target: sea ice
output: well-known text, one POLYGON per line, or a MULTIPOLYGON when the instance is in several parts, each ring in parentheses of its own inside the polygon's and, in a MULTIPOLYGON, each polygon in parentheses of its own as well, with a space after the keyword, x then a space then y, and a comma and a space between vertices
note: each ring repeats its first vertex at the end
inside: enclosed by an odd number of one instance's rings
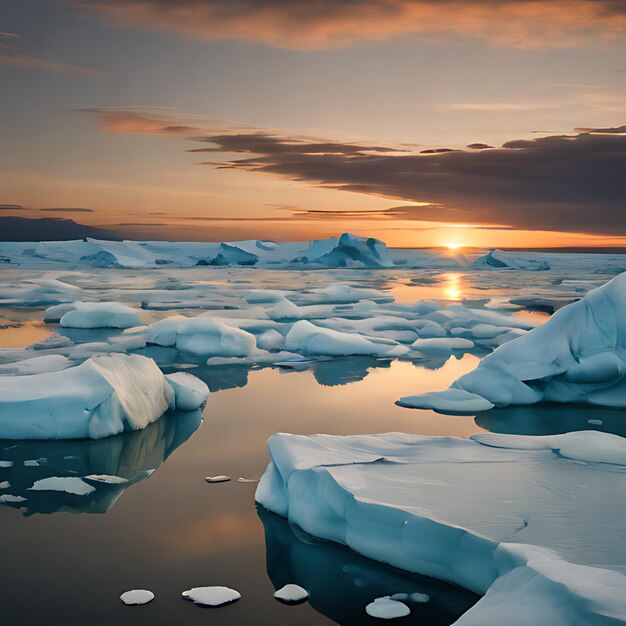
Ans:
POLYGON ((28 489, 35 491, 61 491, 76 495, 87 495, 95 491, 95 487, 90 485, 80 478, 76 477, 49 477, 37 481, 28 489))
POLYGON ((241 594, 236 590, 223 586, 209 586, 205 587, 197 587, 187 590, 182 593, 183 597, 190 600, 195 604, 203 606, 217 607, 237 601, 241 598, 241 594))
POLYGON ((470 439, 393 434, 367 436, 275 435, 269 441, 271 460, 256 492, 256 501, 312 535, 347 546, 364 555, 400 568, 454 583, 486 596, 457 621, 462 626, 501 626, 504 613, 508 624, 548 623, 552 626, 602 626, 626 621, 626 553, 621 539, 626 531, 626 502, 614 495, 621 492, 626 461, 626 449, 621 438, 605 433, 586 431, 550 437, 523 437, 481 434, 470 439))
POLYGON ((224 475, 218 475, 214 476, 209 476, 205 477, 205 481, 208 483, 218 483, 227 482, 231 480, 232 479, 228 476, 224 475))
POLYGON ((494 405, 481 396, 457 389, 451 389, 441 392, 433 392, 404 397, 397 401, 398 405, 409 408, 431 409, 437 411, 445 413, 474 413, 491 409, 494 405))

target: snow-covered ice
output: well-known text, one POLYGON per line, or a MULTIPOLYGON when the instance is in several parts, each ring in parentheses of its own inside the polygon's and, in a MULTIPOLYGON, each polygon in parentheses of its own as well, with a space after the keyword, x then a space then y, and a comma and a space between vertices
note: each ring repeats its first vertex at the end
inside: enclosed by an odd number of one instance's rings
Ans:
POLYGON ((483 435, 465 439, 396 434, 339 437, 326 435, 304 436, 276 434, 269 441, 271 462, 257 489, 256 501, 312 535, 345 545, 364 555, 395 566, 451 582, 486 596, 457 622, 465 626, 501 626, 504 609, 509 624, 548 623, 561 626, 617 623, 626 620, 626 556, 621 538, 626 530, 626 503, 614 495, 622 492, 626 455, 621 437, 588 431, 547 438, 483 435))

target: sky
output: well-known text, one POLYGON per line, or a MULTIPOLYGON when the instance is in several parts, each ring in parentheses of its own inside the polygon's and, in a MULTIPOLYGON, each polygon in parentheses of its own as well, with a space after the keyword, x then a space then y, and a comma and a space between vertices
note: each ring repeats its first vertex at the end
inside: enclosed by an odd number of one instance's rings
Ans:
POLYGON ((626 246, 626 2, 611 0, 195 0, 1 0, 0 23, 0 217, 67 219, 135 239, 206 240, 268 239, 301 240, 333 236, 345 231, 381 238, 393 247, 454 246, 494 247, 626 246))

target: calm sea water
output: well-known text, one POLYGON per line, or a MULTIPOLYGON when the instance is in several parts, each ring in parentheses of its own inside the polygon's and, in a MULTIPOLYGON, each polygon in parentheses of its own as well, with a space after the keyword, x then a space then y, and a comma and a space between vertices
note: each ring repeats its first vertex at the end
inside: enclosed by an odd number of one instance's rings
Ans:
MULTIPOLYGON (((399 431, 420 434, 466 436, 486 430, 526 434, 546 434, 591 428, 626 435, 626 413, 572 406, 546 406, 493 410, 476 417, 458 417, 401 408, 393 404, 402 395, 445 388, 456 378, 475 367, 478 357, 468 355, 426 368, 406 362, 377 361, 369 358, 347 358, 318 362, 305 372, 240 366, 198 367, 188 370, 205 380, 213 390, 202 419, 199 414, 166 416, 142 431, 98 441, 42 442, 0 441, 0 460, 14 461, 13 467, 0 469, 0 481, 10 481, 10 492, 28 498, 23 504, 0 506, 1 561, 0 566, 0 622, 9 626, 35 625, 188 624, 250 624, 259 623, 312 625, 376 623, 363 610, 373 598, 398 592, 427 592, 431 602, 412 605, 412 614, 403 623, 449 625, 479 599, 474 594, 443 583, 386 567, 337 546, 317 541, 273 515, 254 507, 255 483, 241 483, 236 479, 260 477, 268 462, 266 439, 275 432, 348 434, 399 431), (51 476, 83 476, 91 474, 119 475, 128 481, 121 485, 94 484, 96 491, 86 496, 27 490, 36 480, 51 476), (182 590, 201 585, 226 585, 241 591, 241 601, 216 610, 201 609, 180 598, 182 590), (275 589, 291 581, 310 590, 310 602, 296 606, 283 606, 272 597, 275 589), (131 588, 149 588, 157 595, 151 605, 126 608, 119 600, 120 593, 131 588), (227 473, 234 480, 220 484, 206 484, 204 477, 227 473)), ((41 338, 52 330, 36 321, 42 311, 16 310, 4 312, 0 338, 4 346, 20 346, 41 338)), ((397 298, 425 297, 416 286, 397 286, 397 298)), ((451 299, 458 298, 459 281, 452 276, 443 285, 451 299)))

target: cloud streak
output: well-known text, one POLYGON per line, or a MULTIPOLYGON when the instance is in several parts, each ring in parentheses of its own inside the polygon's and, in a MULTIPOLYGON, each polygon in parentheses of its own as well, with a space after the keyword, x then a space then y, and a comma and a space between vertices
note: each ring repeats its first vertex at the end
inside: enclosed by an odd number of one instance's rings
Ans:
MULTIPOLYGON (((527 140, 512 140, 497 148, 481 143, 470 144, 467 149, 433 149, 417 152, 391 146, 304 138, 246 129, 204 134, 193 139, 206 145, 191 151, 197 154, 210 153, 217 158, 205 164, 224 169, 263 173, 326 188, 355 192, 413 203, 409 206, 397 207, 375 216, 367 210, 342 214, 346 218, 416 220, 457 224, 498 225, 528 230, 545 230, 626 235, 626 222, 623 218, 623 205, 626 194, 626 136, 623 125, 611 128, 586 128, 573 135, 558 134, 527 140)), ((126 121, 135 115, 141 122, 117 124, 110 117, 104 128, 116 132, 171 134, 158 132, 149 124, 144 128, 144 121, 150 114, 137 110, 119 112, 126 121)), ((308 219, 321 214, 296 211, 294 216, 308 219)), ((159 122, 167 126, 169 119, 164 115, 159 122)))
MULTIPOLYGON (((1 42, 0 43, 0 64, 14 67, 48 71, 59 73, 68 74, 80 78, 96 78, 102 75, 96 70, 76 65, 53 62, 36 57, 20 49, 1 42)), ((20 38, 19 36, 11 33, 0 33, 0 36, 20 38)))
POLYGON ((444 37, 449 35, 478 38, 497 46, 537 49, 551 47, 563 47, 586 44, 598 37, 614 37, 623 33, 626 28, 626 9, 623 3, 615 0, 449 0, 288 0, 240 0, 233 2, 216 0, 74 0, 73 4, 80 9, 104 18, 113 26, 164 30, 199 40, 246 40, 283 48, 312 50, 345 47, 364 41, 379 41, 412 36, 444 37))

